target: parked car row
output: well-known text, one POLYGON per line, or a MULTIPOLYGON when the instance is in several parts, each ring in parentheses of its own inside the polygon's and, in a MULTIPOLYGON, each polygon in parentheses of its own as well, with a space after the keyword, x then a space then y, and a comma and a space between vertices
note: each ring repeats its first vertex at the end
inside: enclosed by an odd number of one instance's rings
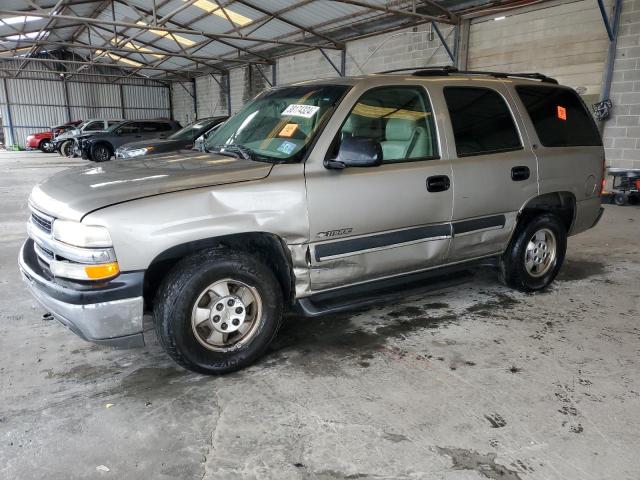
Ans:
POLYGON ((71 121, 61 125, 53 126, 50 130, 31 134, 26 137, 26 149, 38 149, 46 153, 50 153, 54 151, 53 140, 57 136, 77 127, 83 121, 78 120, 74 121, 71 121))
POLYGON ((45 152, 57 152, 64 157, 81 157, 87 160, 99 162, 107 161, 114 157, 124 159, 179 150, 196 148, 196 142, 199 138, 197 149, 203 150, 205 136, 225 121, 227 117, 220 116, 203 118, 183 128, 177 121, 159 119, 137 120, 109 119, 90 119, 83 122, 77 121, 53 128, 50 132, 43 132, 30 135, 27 139, 27 148, 37 148, 45 152))

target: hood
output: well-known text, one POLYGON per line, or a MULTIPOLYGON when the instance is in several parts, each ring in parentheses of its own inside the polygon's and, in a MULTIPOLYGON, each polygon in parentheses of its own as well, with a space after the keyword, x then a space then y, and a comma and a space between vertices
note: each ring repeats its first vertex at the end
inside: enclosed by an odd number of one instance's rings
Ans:
POLYGON ((130 160, 104 162, 87 167, 72 168, 53 175, 36 186, 31 193, 30 202, 34 207, 51 216, 79 221, 89 212, 114 204, 154 195, 210 186, 260 179, 269 175, 273 165, 195 151, 179 151, 165 155, 153 155, 130 160))
POLYGON ((62 133, 56 136, 57 141, 58 140, 64 140, 72 138, 79 136, 82 132, 80 130, 76 129, 72 129, 72 130, 62 133))
POLYGON ((158 149, 162 152, 166 151, 169 149, 179 149, 179 147, 193 144, 193 140, 185 139, 162 139, 157 138, 128 143, 118 148, 121 151, 137 149, 152 146, 158 149))

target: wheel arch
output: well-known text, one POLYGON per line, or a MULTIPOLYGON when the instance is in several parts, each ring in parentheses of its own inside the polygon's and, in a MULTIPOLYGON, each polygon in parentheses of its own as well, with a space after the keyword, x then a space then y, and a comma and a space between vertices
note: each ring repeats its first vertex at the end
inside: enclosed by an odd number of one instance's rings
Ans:
POLYGON ((564 191, 558 191, 539 195, 530 199, 521 209, 518 216, 519 221, 541 213, 552 213, 560 218, 565 226, 568 234, 572 229, 576 216, 576 200, 575 196, 572 192, 564 191))
POLYGON ((101 146, 106 146, 110 151, 113 156, 114 150, 115 152, 113 145, 107 140, 103 139, 99 139, 93 142, 90 144, 89 149, 92 157, 93 155, 93 151, 96 147, 101 146))
POLYGON ((143 294, 146 305, 151 305, 158 289, 166 274, 182 259, 192 254, 205 249, 217 247, 224 247, 237 251, 255 254, 274 272, 280 284, 285 302, 291 303, 295 295, 293 265, 291 255, 286 243, 282 238, 274 234, 265 232, 247 232, 203 239, 176 245, 164 251, 155 257, 145 272, 143 294))

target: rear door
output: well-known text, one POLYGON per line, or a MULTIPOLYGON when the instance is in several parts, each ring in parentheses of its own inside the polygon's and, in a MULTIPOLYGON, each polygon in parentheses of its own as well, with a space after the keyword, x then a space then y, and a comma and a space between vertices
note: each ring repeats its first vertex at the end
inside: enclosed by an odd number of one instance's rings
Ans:
POLYGON ((453 262, 470 259, 502 252, 506 246, 516 222, 518 211, 528 200, 538 194, 538 178, 536 158, 532 150, 522 121, 511 104, 509 92, 499 80, 484 86, 476 86, 478 82, 462 82, 443 87, 443 96, 448 109, 453 143, 450 150, 454 182, 453 237, 448 261, 453 262))
POLYGON ((354 88, 340 106, 305 166, 310 228, 310 258, 312 290, 319 291, 424 269, 444 263, 449 246, 452 210, 451 165, 449 159, 440 153, 444 150, 439 138, 432 103, 425 88, 417 82, 368 89, 363 85, 354 88), (383 151, 383 166, 329 170, 323 164, 325 159, 334 158, 342 140, 346 136, 371 138, 380 143, 383 151))

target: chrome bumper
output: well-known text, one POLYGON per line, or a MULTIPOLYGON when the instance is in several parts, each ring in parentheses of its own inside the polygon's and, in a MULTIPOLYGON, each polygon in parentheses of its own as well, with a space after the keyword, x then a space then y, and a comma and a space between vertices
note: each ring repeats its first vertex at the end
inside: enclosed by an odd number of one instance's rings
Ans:
MULTIPOLYGON (((24 280, 33 296, 60 322, 82 338, 91 342, 125 348, 140 346, 144 345, 143 333, 143 299, 141 295, 127 298, 114 298, 111 290, 102 290, 97 295, 93 292, 76 291, 58 284, 44 277, 38 270, 32 257, 33 244, 28 240, 20 249, 19 266, 24 280), (105 301, 91 301, 101 297, 109 299, 105 301), (79 303, 64 300, 75 297, 79 303)), ((132 286, 127 286, 119 291, 132 291, 132 286)))

